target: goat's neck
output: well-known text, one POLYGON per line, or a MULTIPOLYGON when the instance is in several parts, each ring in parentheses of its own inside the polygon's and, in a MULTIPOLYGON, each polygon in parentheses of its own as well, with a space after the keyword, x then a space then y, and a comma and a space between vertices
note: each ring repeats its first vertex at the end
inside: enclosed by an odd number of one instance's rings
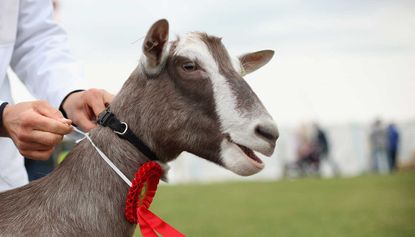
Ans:
POLYGON ((117 117, 121 121, 126 122, 131 130, 155 153, 162 162, 167 162, 173 160, 182 152, 182 148, 173 144, 167 142, 171 137, 177 135, 174 130, 168 130, 171 125, 171 120, 174 120, 175 125, 178 127, 181 121, 176 118, 172 118, 170 111, 177 111, 177 108, 182 108, 180 113, 184 113, 185 104, 176 96, 175 87, 171 80, 169 79, 166 71, 161 72, 156 78, 148 78, 138 67, 131 75, 111 104, 111 110, 117 117))
MULTIPOLYGON (((98 127, 90 134, 91 138, 94 142, 109 158, 129 179, 133 178, 134 174, 141 165, 149 160, 146 156, 141 153, 135 146, 126 140, 119 137, 112 130, 108 128, 98 127)), ((92 146, 92 144, 88 144, 91 149, 96 150, 92 146)), ((100 156, 98 159, 103 161, 100 156)), ((96 157, 98 154, 96 151, 96 157)), ((103 164, 107 165, 106 163, 103 164)))
MULTIPOLYGON (((126 176, 131 180, 134 176, 134 174, 141 165, 149 160, 146 156, 141 153, 135 146, 128 141, 121 138, 110 129, 110 128, 98 126, 90 132, 90 136, 93 141, 126 176)), ((141 115, 144 106, 140 106, 145 99, 140 96, 146 89, 146 83, 137 83, 136 78, 134 79, 130 78, 116 97, 111 105, 111 110, 117 117, 121 121, 127 122, 130 129, 152 149, 154 149, 154 145, 153 138, 144 132, 142 128, 146 126, 146 121, 142 121, 141 115)), ((80 146, 79 150, 84 152, 88 151, 92 157, 88 159, 98 160, 100 166, 107 166, 105 170, 109 170, 109 166, 99 157, 98 153, 89 141, 85 139, 80 146)), ((112 169, 110 177, 121 180, 112 169)), ((84 161, 84 157, 82 162, 90 162, 88 161, 84 161)), ((76 157, 76 149, 74 153, 76 157)))

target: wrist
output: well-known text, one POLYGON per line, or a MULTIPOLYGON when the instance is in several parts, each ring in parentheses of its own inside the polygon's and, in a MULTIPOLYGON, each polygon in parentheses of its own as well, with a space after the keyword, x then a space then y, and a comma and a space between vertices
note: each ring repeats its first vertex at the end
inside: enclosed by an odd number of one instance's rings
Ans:
POLYGON ((0 106, 0 136, 7 136, 7 130, 5 128, 4 123, 4 119, 6 112, 6 108, 8 105, 8 103, 7 102, 3 102, 0 106))
POLYGON ((59 107, 59 109, 64 117, 68 119, 68 115, 66 110, 64 109, 66 108, 65 103, 68 99, 68 98, 74 94, 79 93, 77 92, 81 92, 85 91, 81 89, 79 90, 75 90, 67 94, 62 101, 59 107))

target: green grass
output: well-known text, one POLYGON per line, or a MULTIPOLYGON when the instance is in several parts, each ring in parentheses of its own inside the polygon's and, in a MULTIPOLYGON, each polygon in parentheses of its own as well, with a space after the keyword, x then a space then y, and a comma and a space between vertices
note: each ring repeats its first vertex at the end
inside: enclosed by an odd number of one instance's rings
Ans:
MULTIPOLYGON (((415 173, 402 173, 386 176, 366 176, 343 179, 305 179, 290 181, 229 183, 205 185, 196 185, 160 186, 151 208, 153 212, 188 236, 278 236, 321 237, 328 236, 332 237, 351 236, 380 237, 384 236, 393 237, 415 236, 415 173)), ((137 232, 135 236, 141 236, 137 232)))

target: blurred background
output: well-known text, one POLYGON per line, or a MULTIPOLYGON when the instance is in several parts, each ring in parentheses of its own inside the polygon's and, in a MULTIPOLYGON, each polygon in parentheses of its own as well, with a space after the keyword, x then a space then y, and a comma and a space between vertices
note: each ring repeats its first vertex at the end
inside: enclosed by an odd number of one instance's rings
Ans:
MULTIPOLYGON (((415 1, 388 1, 379 0, 355 1, 309 1, 303 0, 287 1, 217 1, 170 1, 63 0, 55 2, 57 19, 67 31, 71 48, 81 65, 91 87, 103 88, 113 93, 117 92, 137 64, 141 51, 142 40, 151 24, 161 18, 169 19, 171 38, 190 31, 202 31, 221 37, 231 54, 236 55, 251 51, 273 49, 276 53, 271 63, 245 78, 277 122, 281 133, 274 156, 262 158, 266 165, 262 172, 251 177, 241 177, 187 153, 183 154, 171 164, 169 175, 170 183, 179 185, 175 187, 161 187, 166 199, 194 201, 193 197, 213 195, 210 206, 199 205, 181 206, 171 212, 163 210, 174 205, 160 201, 156 208, 174 223, 180 216, 195 215, 194 210, 200 210, 203 224, 175 223, 195 236, 347 236, 415 236, 415 177, 410 171, 415 168, 415 1), (237 210, 245 206, 253 208, 230 216, 232 221, 245 223, 243 228, 224 230, 218 222, 207 228, 204 224, 211 221, 205 217, 227 219, 226 214, 209 213, 211 205, 218 205, 222 203, 222 210, 233 204, 237 210), (246 212, 263 211, 266 203, 276 205, 269 214, 277 224, 269 226, 270 221, 252 222, 246 212), (216 197, 227 190, 249 199, 244 204, 232 199, 224 204, 216 197), (303 232, 295 226, 296 221, 305 228, 303 232), (250 181, 244 187, 240 181, 250 181), (263 201, 254 201, 262 195, 263 201), (314 226, 332 226, 327 229, 314 226), (356 212, 345 214, 354 208, 356 212), (369 228, 358 230, 362 225, 369 228), (268 228, 270 232, 259 231, 268 228), (352 196, 360 192, 360 197, 352 196), (345 200, 352 200, 346 205, 345 200)), ((24 101, 32 98, 15 77, 13 85, 15 101, 24 101)), ((74 140, 68 139, 56 150, 56 157, 62 157, 72 146, 74 140)))

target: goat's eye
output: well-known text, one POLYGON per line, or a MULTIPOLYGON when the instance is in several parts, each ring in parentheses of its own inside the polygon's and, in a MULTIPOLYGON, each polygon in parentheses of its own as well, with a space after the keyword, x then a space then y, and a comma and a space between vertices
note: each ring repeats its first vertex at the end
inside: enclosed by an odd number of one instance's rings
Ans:
POLYGON ((187 62, 182 65, 183 70, 188 72, 195 71, 197 68, 196 64, 193 62, 187 62))

